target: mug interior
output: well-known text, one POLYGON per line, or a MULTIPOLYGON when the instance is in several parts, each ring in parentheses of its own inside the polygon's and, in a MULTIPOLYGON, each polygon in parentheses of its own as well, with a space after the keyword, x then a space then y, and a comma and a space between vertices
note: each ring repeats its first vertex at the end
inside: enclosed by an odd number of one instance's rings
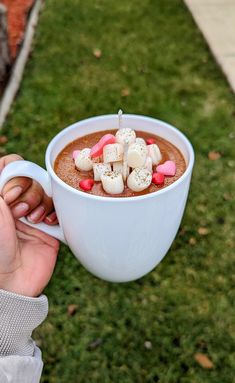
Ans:
MULTIPOLYGON (((46 156, 46 166, 48 171, 56 181, 65 184, 56 174, 54 171, 54 163, 59 153, 71 142, 85 135, 99 131, 103 131, 113 129, 117 130, 119 128, 118 123, 118 114, 114 115, 107 115, 90 118, 75 123, 64 129, 52 139, 47 149, 46 156)), ((182 154, 185 160, 187 168, 184 174, 176 181, 171 185, 161 190, 166 190, 177 183, 189 173, 192 169, 194 161, 194 154, 192 146, 188 139, 179 130, 167 123, 153 118, 137 115, 124 114, 122 118, 122 128, 131 128, 137 131, 144 131, 161 137, 176 146, 182 154)), ((71 189, 81 194, 81 192, 72 188, 66 184, 71 189)), ((98 197, 99 198, 113 198, 111 197, 98 197)), ((88 194, 92 197, 97 197, 96 196, 88 194)), ((134 198, 132 197, 128 197, 124 199, 134 198)))

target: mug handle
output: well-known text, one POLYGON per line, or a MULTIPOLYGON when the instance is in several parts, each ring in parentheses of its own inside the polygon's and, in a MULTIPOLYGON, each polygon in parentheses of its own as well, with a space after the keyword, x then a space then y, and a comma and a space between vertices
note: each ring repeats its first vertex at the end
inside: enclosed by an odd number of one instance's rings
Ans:
MULTIPOLYGON (((7 165, 2 171, 0 175, 0 195, 3 188, 8 181, 15 177, 26 177, 31 178, 36 181, 41 185, 45 192, 49 197, 53 197, 52 196, 51 182, 47 171, 42 168, 36 164, 29 161, 22 160, 18 160, 7 165)), ((51 226, 47 225, 43 222, 36 224, 31 223, 24 218, 19 219, 26 224, 32 227, 36 228, 49 235, 50 235, 67 244, 67 243, 64 237, 63 231, 59 225, 51 226)))

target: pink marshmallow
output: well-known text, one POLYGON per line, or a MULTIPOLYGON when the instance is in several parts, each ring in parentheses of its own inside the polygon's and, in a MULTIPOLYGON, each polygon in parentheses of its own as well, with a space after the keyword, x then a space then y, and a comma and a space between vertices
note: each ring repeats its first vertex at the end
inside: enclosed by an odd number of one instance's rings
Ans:
POLYGON ((100 146, 99 141, 98 143, 94 145, 91 149, 91 150, 90 154, 91 158, 95 158, 101 156, 103 151, 103 148, 100 146))
POLYGON ((100 139, 99 144, 103 147, 108 144, 111 144, 116 143, 116 137, 114 135, 110 134, 107 134, 105 135, 100 139))
POLYGON ((72 154, 72 157, 74 161, 75 161, 80 151, 78 150, 74 150, 72 154))
POLYGON ((114 135, 110 134, 105 134, 99 141, 99 142, 92 147, 91 150, 90 154, 91 158, 95 158, 101 156, 103 153, 103 149, 105 145, 112 144, 116 142, 116 139, 114 135))
POLYGON ((157 166, 156 169, 157 172, 165 175, 166 176, 174 176, 176 172, 176 165, 174 161, 166 161, 166 162, 162 164, 157 166))

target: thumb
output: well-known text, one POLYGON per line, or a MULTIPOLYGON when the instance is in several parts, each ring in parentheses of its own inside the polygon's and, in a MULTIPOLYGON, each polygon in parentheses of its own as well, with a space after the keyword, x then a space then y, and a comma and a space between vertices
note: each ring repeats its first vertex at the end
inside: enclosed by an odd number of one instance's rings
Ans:
POLYGON ((2 236, 2 232, 6 233, 5 232, 8 226, 15 227, 14 220, 11 214, 10 210, 5 202, 1 196, 0 197, 0 236, 2 236))

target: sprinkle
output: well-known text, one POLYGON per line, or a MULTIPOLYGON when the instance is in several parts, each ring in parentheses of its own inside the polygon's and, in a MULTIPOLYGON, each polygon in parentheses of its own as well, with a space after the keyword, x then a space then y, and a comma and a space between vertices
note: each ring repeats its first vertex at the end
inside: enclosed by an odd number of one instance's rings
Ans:
POLYGON ((155 143, 155 139, 151 138, 150 138, 146 139, 147 146, 148 145, 156 144, 155 143))
POLYGON ((94 180, 92 179, 84 179, 86 180, 82 180, 79 182, 79 186, 82 190, 86 191, 90 191, 94 185, 94 180))
POLYGON ((165 177, 164 174, 158 173, 154 172, 156 173, 153 173, 152 178, 152 182, 157 185, 161 185, 164 184, 165 177))

